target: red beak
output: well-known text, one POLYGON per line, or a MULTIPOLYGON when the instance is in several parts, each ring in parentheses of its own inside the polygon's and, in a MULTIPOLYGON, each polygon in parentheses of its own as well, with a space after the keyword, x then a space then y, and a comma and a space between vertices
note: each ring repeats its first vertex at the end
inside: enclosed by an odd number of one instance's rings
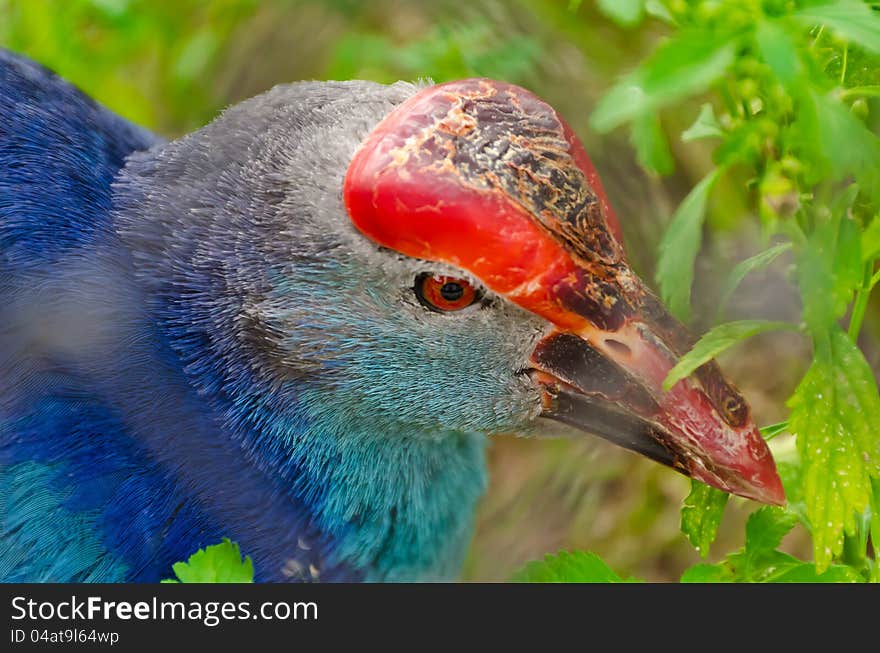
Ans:
POLYGON ((782 505, 786 498, 769 450, 749 416, 745 402, 723 378, 714 363, 703 367, 693 378, 685 379, 664 394, 660 385, 676 359, 673 350, 638 316, 626 327, 604 334, 593 331, 585 338, 569 332, 555 332, 540 340, 532 356, 532 377, 544 391, 544 417, 557 420, 607 439, 720 489, 762 502, 782 505))
POLYGON ((784 504, 784 493, 769 450, 751 419, 746 402, 711 362, 664 393, 661 381, 692 341, 684 328, 673 319, 626 264, 618 225, 594 169, 576 136, 551 107, 523 88, 483 79, 472 79, 426 88, 396 108, 373 131, 353 157, 344 185, 344 201, 355 227, 380 245, 417 258, 448 263, 469 271, 496 293, 546 319, 553 327, 537 345, 528 364, 530 376, 544 394, 544 415, 606 438, 721 489, 766 503, 784 504))

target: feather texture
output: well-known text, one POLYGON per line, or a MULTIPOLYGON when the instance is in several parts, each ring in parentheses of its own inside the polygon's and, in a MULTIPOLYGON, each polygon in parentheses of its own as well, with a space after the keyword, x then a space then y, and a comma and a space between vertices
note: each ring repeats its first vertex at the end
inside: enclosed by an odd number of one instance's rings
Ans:
POLYGON ((426 311, 412 295, 412 280, 427 264, 381 251, 355 232, 341 204, 341 185, 347 163, 360 142, 386 113, 418 89, 411 84, 305 83, 283 86, 228 110, 214 124, 168 144, 109 113, 41 67, 0 50, 0 542, 0 577, 7 580, 154 581, 170 575, 171 564, 227 536, 253 557, 258 580, 436 580, 456 577, 469 539, 476 503, 485 488, 485 433, 524 430, 539 410, 539 398, 517 369, 543 330, 543 322, 504 302, 452 319, 426 311))

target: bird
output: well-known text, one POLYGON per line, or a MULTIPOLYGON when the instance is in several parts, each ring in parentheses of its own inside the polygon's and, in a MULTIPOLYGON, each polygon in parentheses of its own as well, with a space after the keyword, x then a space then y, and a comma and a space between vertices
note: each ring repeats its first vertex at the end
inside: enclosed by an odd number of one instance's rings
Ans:
POLYGON ((459 578, 480 498, 487 489, 486 449, 494 435, 600 437, 725 491, 774 505, 785 499, 771 454, 755 425, 746 401, 712 361, 664 392, 665 375, 695 341, 627 263, 620 226, 591 161, 571 127, 551 106, 523 87, 482 77, 446 82, 304 81, 281 85, 228 108, 199 130, 169 141, 115 115, 54 73, 20 54, 0 49, 0 579, 9 582, 157 582, 194 551, 228 537, 250 556, 259 582, 451 581, 459 578))

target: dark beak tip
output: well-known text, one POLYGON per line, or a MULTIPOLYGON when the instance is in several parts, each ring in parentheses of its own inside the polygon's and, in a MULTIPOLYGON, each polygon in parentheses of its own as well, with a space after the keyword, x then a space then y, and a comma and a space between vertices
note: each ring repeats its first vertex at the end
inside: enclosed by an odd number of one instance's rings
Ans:
POLYGON ((768 505, 784 506, 787 502, 784 488, 772 457, 767 449, 767 455, 759 460, 749 461, 748 469, 726 470, 723 474, 716 472, 712 473, 702 469, 693 471, 689 474, 694 478, 723 491, 768 505))
POLYGON ((764 490, 756 500, 772 505, 780 506, 784 506, 787 502, 785 491, 780 478, 773 464, 772 476, 768 478, 768 482, 763 489, 764 490))
POLYGON ((757 489, 747 494, 743 493, 741 496, 764 504, 778 506, 785 506, 787 502, 785 492, 780 483, 777 487, 769 486, 757 489))
POLYGON ((784 506, 787 501, 783 487, 777 476, 776 483, 754 488, 750 491, 741 495, 747 498, 767 505, 784 506))
POLYGON ((749 497, 757 501, 771 505, 784 506, 786 502, 786 494, 773 457, 769 447, 755 426, 753 424, 751 435, 755 447, 753 451, 754 458, 749 461, 748 467, 742 477, 755 491, 755 496, 749 497))

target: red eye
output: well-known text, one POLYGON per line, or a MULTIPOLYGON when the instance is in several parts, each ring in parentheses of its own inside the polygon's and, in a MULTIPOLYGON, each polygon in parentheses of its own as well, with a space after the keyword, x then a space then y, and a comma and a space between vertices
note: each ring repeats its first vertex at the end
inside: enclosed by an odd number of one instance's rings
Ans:
POLYGON ((480 293, 469 281, 460 278, 423 273, 416 278, 414 289, 419 300, 423 305, 435 311, 444 312, 458 311, 471 305, 479 299, 480 293))

